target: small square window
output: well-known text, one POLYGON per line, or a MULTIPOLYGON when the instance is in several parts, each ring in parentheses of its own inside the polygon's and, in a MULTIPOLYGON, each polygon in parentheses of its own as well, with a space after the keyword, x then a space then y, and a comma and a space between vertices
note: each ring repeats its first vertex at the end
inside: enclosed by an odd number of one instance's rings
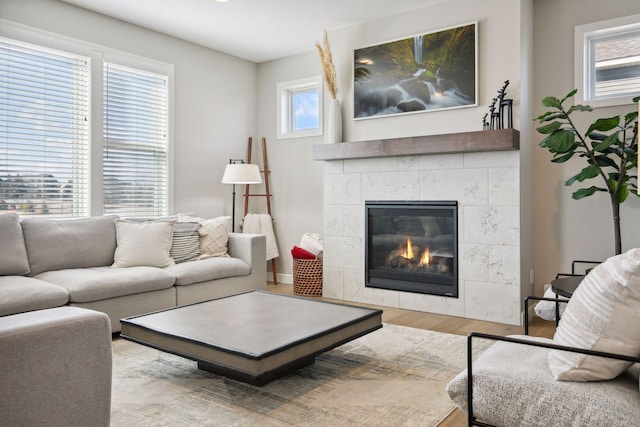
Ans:
POLYGON ((575 27, 575 69, 576 87, 579 88, 577 102, 583 102, 595 107, 630 104, 633 97, 640 94, 640 15, 628 17, 575 27))
POLYGON ((322 118, 322 80, 320 76, 311 78, 280 83, 277 86, 277 109, 278 115, 277 128, 277 135, 278 139, 294 138, 312 136, 322 135, 323 131, 322 118))

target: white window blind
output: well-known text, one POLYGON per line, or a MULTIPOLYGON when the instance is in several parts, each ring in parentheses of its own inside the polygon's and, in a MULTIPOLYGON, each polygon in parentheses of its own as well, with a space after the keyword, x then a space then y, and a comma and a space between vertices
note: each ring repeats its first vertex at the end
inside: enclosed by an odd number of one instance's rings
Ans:
POLYGON ((122 216, 159 216, 168 214, 168 166, 169 162, 168 141, 168 77, 106 62, 104 66, 103 107, 103 201, 105 214, 118 214, 122 216))
POLYGON ((89 196, 89 109, 90 101, 89 58, 16 41, 5 37, 0 37, 0 212, 14 211, 22 216, 52 215, 59 216, 88 216, 89 196))

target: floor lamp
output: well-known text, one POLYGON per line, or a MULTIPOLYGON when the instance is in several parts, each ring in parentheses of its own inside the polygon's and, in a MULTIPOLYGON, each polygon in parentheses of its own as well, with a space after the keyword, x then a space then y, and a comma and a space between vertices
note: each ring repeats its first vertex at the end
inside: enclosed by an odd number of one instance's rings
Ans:
POLYGON ((262 183, 262 180, 258 166, 254 164, 245 164, 243 159, 230 159, 229 163, 226 167, 223 175, 222 182, 224 184, 232 184, 232 198, 233 202, 232 207, 232 232, 235 232, 235 197, 236 193, 235 188, 235 184, 258 184, 262 183))

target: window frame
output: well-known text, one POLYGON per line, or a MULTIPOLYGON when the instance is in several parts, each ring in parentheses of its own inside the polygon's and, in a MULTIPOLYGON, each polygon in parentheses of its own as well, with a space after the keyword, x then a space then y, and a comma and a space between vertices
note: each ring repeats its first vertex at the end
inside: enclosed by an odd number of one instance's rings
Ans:
POLYGON ((276 124, 277 130, 277 139, 284 139, 299 138, 323 135, 323 83, 321 75, 307 78, 283 82, 278 83, 276 89, 277 109, 277 120, 276 124), (316 91, 318 95, 318 128, 299 130, 295 130, 295 118, 294 99, 295 95, 310 91, 316 91))
POLYGON ((577 26, 574 29, 574 83, 578 91, 575 97, 575 102, 589 105, 595 108, 602 107, 632 104, 632 98, 639 93, 623 94, 615 96, 598 97, 594 94, 595 80, 595 60, 592 45, 594 41, 614 38, 633 32, 640 32, 640 14, 624 17, 577 26))
POLYGON ((4 19, 0 19, 0 35, 6 37, 52 49, 89 57, 91 65, 90 74, 90 136, 89 159, 88 167, 90 171, 89 182, 89 216, 103 216, 102 160, 103 146, 103 62, 112 62, 126 67, 135 68, 152 73, 167 75, 169 80, 168 95, 168 147, 167 214, 174 212, 174 79, 174 65, 95 44, 9 21, 4 19))

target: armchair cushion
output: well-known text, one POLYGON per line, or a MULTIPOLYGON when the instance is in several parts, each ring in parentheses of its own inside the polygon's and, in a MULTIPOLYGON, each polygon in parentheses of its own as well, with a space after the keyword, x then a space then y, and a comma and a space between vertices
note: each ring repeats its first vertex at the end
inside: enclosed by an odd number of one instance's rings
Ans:
MULTIPOLYGON (((549 349, 505 342, 497 342, 478 357, 473 363, 473 412, 477 419, 498 426, 517 426, 521 425, 550 427, 613 425, 636 425, 640 417, 640 395, 638 389, 638 379, 629 372, 625 372, 613 380, 592 383, 555 381, 549 370, 547 361, 549 349)), ((463 370, 446 387, 449 396, 462 410, 467 411, 467 370, 463 370)), ((524 336, 512 336, 516 338, 551 343, 549 339, 524 336)))
MULTIPOLYGON (((612 257, 597 266, 585 277, 567 305, 553 339, 555 344, 640 357, 640 328, 632 325, 640 325, 640 248, 636 248, 617 256, 612 257)), ((580 381, 596 381, 614 378, 630 366, 630 362, 607 359, 581 354, 552 350, 549 354, 549 366, 555 378, 559 380, 580 381)))

